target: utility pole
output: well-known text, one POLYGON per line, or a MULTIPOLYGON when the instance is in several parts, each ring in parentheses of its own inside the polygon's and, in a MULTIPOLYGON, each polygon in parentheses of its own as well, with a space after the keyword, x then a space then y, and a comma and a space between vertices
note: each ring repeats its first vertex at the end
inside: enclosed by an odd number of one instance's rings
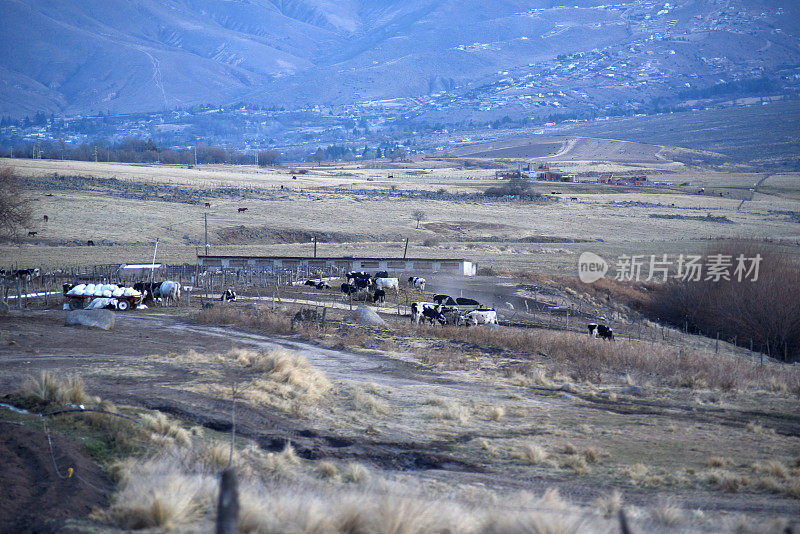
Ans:
POLYGON ((205 242, 204 240, 205 245, 206 257, 209 253, 208 233, 207 231, 207 213, 204 213, 205 236, 205 242))
POLYGON ((159 241, 157 237, 155 244, 153 260, 151 265, 151 269, 150 282, 153 283, 154 279, 154 273, 155 263, 158 245, 159 241))
POLYGON ((313 237, 314 249, 314 253, 313 257, 316 258, 317 256, 317 240, 316 236, 313 237))
POLYGON ((406 238, 405 247, 404 252, 403 259, 406 259, 407 251, 408 250, 409 238, 406 238))
POLYGON ((198 163, 197 154, 197 147, 195 144, 194 149, 194 159, 195 165, 196 167, 198 163))

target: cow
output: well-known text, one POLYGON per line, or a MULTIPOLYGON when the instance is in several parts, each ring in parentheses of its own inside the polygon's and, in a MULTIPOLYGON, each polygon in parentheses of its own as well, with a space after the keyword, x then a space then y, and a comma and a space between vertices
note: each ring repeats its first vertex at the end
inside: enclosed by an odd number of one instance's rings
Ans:
POLYGON ((456 300, 456 304, 460 306, 473 306, 480 307, 481 305, 478 301, 471 299, 460 297, 459 297, 454 300, 456 300))
POLYGON ((433 301, 437 304, 446 305, 450 306, 457 305, 457 302, 451 297, 447 295, 438 295, 438 294, 433 297, 433 301))
POLYGON ((346 279, 348 283, 351 279, 356 280, 371 280, 371 275, 363 271, 351 271, 346 274, 346 279))
POLYGON ((33 237, 37 235, 37 232, 35 231, 28 231, 27 235, 30 237, 33 237))
POLYGON ((77 284, 65 283, 62 286, 63 292, 65 295, 77 284))
POLYGON ((309 286, 315 287, 316 286, 316 282, 312 280, 307 280, 304 284, 304 285, 309 286))
POLYGON ((40 276, 40 269, 36 268, 31 269, 21 269, 13 270, 4 274, 5 278, 16 279, 27 281, 31 281, 32 279, 40 276))
POLYGON ((614 338, 612 329, 605 325, 594 323, 590 323, 588 327, 589 336, 597 338, 598 337, 608 340, 613 340, 614 338))
POLYGON ((87 246, 95 246, 95 242, 94 244, 93 240, 88 240, 87 242, 87 246))
POLYGON ((426 280, 424 278, 412 276, 408 278, 408 286, 424 291, 425 289, 426 280))
POLYGON ((211 207, 211 203, 210 202, 206 202, 204 203, 205 207, 205 208, 209 208, 211 207))
POLYGON ((314 284, 314 287, 321 290, 326 289, 331 289, 331 287, 328 283, 324 281, 321 281, 314 284))
POLYGON ((161 298, 161 283, 136 282, 132 286, 134 290, 140 292, 143 296, 143 300, 151 301, 155 301, 156 298, 161 298))
POLYGON ((246 212, 248 208, 246 207, 239 207, 238 209, 238 213, 242 213, 246 212))
POLYGON ((374 292, 372 302, 381 304, 385 302, 386 292, 382 289, 376 289, 374 292))
POLYGON ((220 298, 220 301, 224 302, 235 301, 237 297, 235 291, 234 291, 230 289, 226 289, 222 294, 220 298))
POLYGON ((345 297, 349 296, 353 299, 358 300, 358 299, 365 300, 371 299, 371 295, 369 294, 369 290, 367 286, 362 287, 352 284, 343 283, 340 288, 345 297))
POLYGON ((446 317, 442 314, 442 306, 438 304, 427 302, 417 302, 411 304, 411 319, 414 324, 419 324, 421 319, 424 323, 427 320, 432 325, 438 322, 442 325, 445 325, 447 321, 446 317))
POLYGON ((388 272, 386 271, 379 271, 374 274, 373 279, 382 278, 388 278, 389 276, 388 272))
POLYGON ((43 222, 45 222, 45 223, 49 221, 49 217, 47 215, 43 215, 43 222))
POLYGON ((398 278, 387 278, 376 278, 372 280, 372 284, 375 289, 394 289, 396 293, 399 293, 399 282, 398 278))
POLYGON ((181 287, 180 283, 173 281, 163 281, 160 287, 160 294, 163 300, 162 304, 165 305, 170 302, 176 306, 180 303, 180 293, 181 287))
POLYGON ((498 324, 496 311, 492 309, 482 309, 480 310, 472 310, 459 318, 459 323, 465 324, 467 326, 475 326, 483 324, 498 324))

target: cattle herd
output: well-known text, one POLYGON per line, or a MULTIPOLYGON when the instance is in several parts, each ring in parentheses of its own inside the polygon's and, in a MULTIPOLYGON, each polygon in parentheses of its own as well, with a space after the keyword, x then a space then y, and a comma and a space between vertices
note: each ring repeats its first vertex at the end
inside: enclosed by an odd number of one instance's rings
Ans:
MULTIPOLYGON (((411 302, 411 320, 413 324, 448 325, 476 326, 481 325, 498 325, 497 311, 486 307, 476 300, 462 297, 455 298, 444 294, 435 294, 429 302, 411 302)), ((373 274, 362 271, 351 271, 346 274, 345 281, 339 288, 345 299, 358 300, 380 304, 385 302, 387 291, 394 291, 395 297, 399 295, 400 282, 398 278, 389 276, 387 271, 379 271, 373 274)), ((181 284, 175 281, 162 282, 138 282, 131 285, 132 290, 141 294, 141 302, 179 305, 181 293, 181 284)), ((10 271, 0 270, 0 277, 6 281, 29 281, 41 275, 39 269, 18 269, 10 271)), ((591 322, 588 326, 589 337, 613 340, 614 336, 612 329, 605 325, 591 322)), ((409 288, 424 291, 426 283, 424 278, 416 276, 409 276, 406 283, 409 288)), ((64 284, 63 290, 65 297, 76 296, 75 290, 81 289, 80 294, 84 296, 85 285, 64 284)), ((305 285, 321 290, 328 290, 332 287, 324 280, 306 280, 305 285)), ((224 289, 219 301, 226 302, 236 301, 236 293, 231 289, 224 289)), ((116 295, 112 292, 107 296, 113 299, 116 295)))

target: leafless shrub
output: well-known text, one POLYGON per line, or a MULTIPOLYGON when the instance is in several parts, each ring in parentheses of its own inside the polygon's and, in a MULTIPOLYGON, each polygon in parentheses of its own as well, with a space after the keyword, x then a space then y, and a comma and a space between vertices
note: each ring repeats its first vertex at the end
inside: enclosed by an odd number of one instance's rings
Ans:
POLYGON ((719 332, 722 339, 732 339, 735 335, 738 341, 744 343, 752 339, 756 349, 764 349, 776 358, 791 361, 800 356, 800 263, 769 244, 750 240, 739 239, 713 244, 706 252, 706 256, 721 255, 732 257, 735 266, 738 255, 748 258, 761 257, 757 281, 746 278, 741 282, 733 275, 730 280, 670 283, 660 289, 650 303, 650 313, 677 326, 712 334, 719 332))
POLYGON ((20 232, 31 225, 33 217, 30 200, 25 193, 13 168, 7 166, 0 168, 0 239, 17 238, 20 232))

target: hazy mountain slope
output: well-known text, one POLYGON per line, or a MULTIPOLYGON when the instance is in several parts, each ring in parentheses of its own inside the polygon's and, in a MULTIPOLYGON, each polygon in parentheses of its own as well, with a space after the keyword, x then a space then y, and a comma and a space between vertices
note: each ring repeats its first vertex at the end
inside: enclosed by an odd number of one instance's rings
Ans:
POLYGON ((565 4, 554 0, 153 0, 0 0, 0 44, 8 53, 0 57, 0 112, 18 116, 42 110, 68 114, 111 110, 117 112, 160 110, 195 104, 223 104, 241 101, 281 106, 332 105, 401 97, 419 97, 447 89, 457 98, 481 90, 483 95, 462 107, 478 109, 509 95, 493 88, 505 77, 515 76, 520 99, 531 86, 518 82, 521 76, 539 77, 538 92, 548 83, 558 90, 582 92, 583 107, 601 106, 631 90, 640 101, 675 92, 677 88, 762 76, 798 64, 798 7, 795 0, 675 0, 668 4, 633 0, 616 7, 598 0, 573 0, 565 4), (585 53, 569 68, 565 55, 585 53))

